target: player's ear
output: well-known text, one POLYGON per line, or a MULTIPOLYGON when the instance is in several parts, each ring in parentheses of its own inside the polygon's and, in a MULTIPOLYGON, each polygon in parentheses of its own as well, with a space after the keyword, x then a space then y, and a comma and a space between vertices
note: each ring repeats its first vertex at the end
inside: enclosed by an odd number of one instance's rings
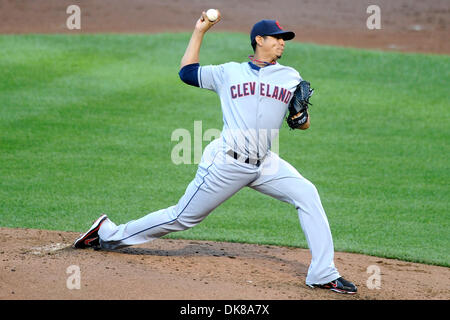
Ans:
POLYGON ((259 36, 259 35, 255 37, 255 39, 257 46, 262 46, 264 41, 264 37, 263 36, 259 36))

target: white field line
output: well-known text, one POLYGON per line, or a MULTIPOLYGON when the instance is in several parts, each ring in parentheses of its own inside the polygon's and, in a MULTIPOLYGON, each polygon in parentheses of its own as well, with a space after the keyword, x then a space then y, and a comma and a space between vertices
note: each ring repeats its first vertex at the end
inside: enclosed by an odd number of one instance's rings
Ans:
POLYGON ((40 255, 53 252, 64 249, 70 246, 70 244, 64 243, 54 243, 56 244, 51 244, 43 246, 33 247, 32 247, 30 251, 31 253, 36 255, 40 255))

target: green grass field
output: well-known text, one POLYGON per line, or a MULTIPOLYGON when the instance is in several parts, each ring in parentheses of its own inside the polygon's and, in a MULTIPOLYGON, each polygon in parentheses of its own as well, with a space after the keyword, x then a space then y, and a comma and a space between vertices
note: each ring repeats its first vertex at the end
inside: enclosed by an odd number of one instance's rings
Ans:
MULTIPOLYGON (((176 203, 195 174, 196 164, 175 166, 171 161, 171 151, 177 143, 170 138, 176 128, 184 128, 193 133, 194 121, 202 121, 203 130, 222 127, 222 117, 218 98, 214 93, 185 85, 178 78, 179 63, 191 34, 161 34, 156 35, 40 35, 0 36, 0 226, 35 228, 80 232, 89 227, 91 221, 105 211, 115 223, 123 223, 176 203)), ((315 88, 311 111, 311 128, 304 132, 291 132, 285 123, 280 134, 280 155, 317 186, 329 220, 336 250, 354 252, 439 265, 450 266, 449 158, 450 56, 391 53, 331 47, 289 42, 280 63, 295 67, 315 88)), ((217 209, 201 224, 190 230, 169 235, 174 238, 203 239, 307 247, 294 207, 245 188, 217 209)), ((247 35, 230 33, 211 33, 206 36, 201 54, 201 64, 218 64, 230 61, 245 61, 251 52, 247 35)))

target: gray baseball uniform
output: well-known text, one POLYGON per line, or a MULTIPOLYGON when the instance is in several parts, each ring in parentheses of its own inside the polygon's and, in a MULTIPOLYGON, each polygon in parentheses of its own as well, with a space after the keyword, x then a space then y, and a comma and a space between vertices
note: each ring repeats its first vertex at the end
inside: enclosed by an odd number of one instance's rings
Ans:
POLYGON ((301 78, 296 70, 278 63, 262 68, 250 62, 242 63, 231 62, 215 66, 196 66, 196 86, 215 91, 220 98, 223 115, 223 129, 220 138, 211 142, 205 149, 195 177, 176 205, 149 214, 137 220, 116 226, 109 218, 101 226, 98 232, 102 248, 112 249, 139 244, 161 237, 171 232, 186 230, 196 225, 218 206, 244 187, 248 187, 285 202, 291 203, 297 210, 301 226, 306 237, 312 256, 311 262, 306 280, 306 284, 321 284, 329 282, 340 276, 334 265, 334 249, 329 225, 316 188, 293 167, 270 150, 273 140, 282 124, 292 95, 301 78))

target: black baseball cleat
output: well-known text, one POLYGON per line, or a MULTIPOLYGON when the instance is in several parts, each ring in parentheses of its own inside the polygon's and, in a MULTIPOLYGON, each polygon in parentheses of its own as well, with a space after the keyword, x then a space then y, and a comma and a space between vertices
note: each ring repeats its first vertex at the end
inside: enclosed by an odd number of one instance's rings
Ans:
POLYGON ((76 239, 73 245, 74 248, 80 249, 84 249, 89 247, 93 247, 94 248, 99 246, 100 245, 99 240, 98 231, 102 223, 107 219, 107 215, 104 214, 97 219, 86 233, 80 235, 80 237, 76 239))
POLYGON ((335 280, 325 284, 308 284, 309 287, 314 288, 318 288, 327 289, 335 292, 347 294, 353 294, 357 293, 357 287, 352 283, 348 281, 341 277, 340 277, 335 280))

